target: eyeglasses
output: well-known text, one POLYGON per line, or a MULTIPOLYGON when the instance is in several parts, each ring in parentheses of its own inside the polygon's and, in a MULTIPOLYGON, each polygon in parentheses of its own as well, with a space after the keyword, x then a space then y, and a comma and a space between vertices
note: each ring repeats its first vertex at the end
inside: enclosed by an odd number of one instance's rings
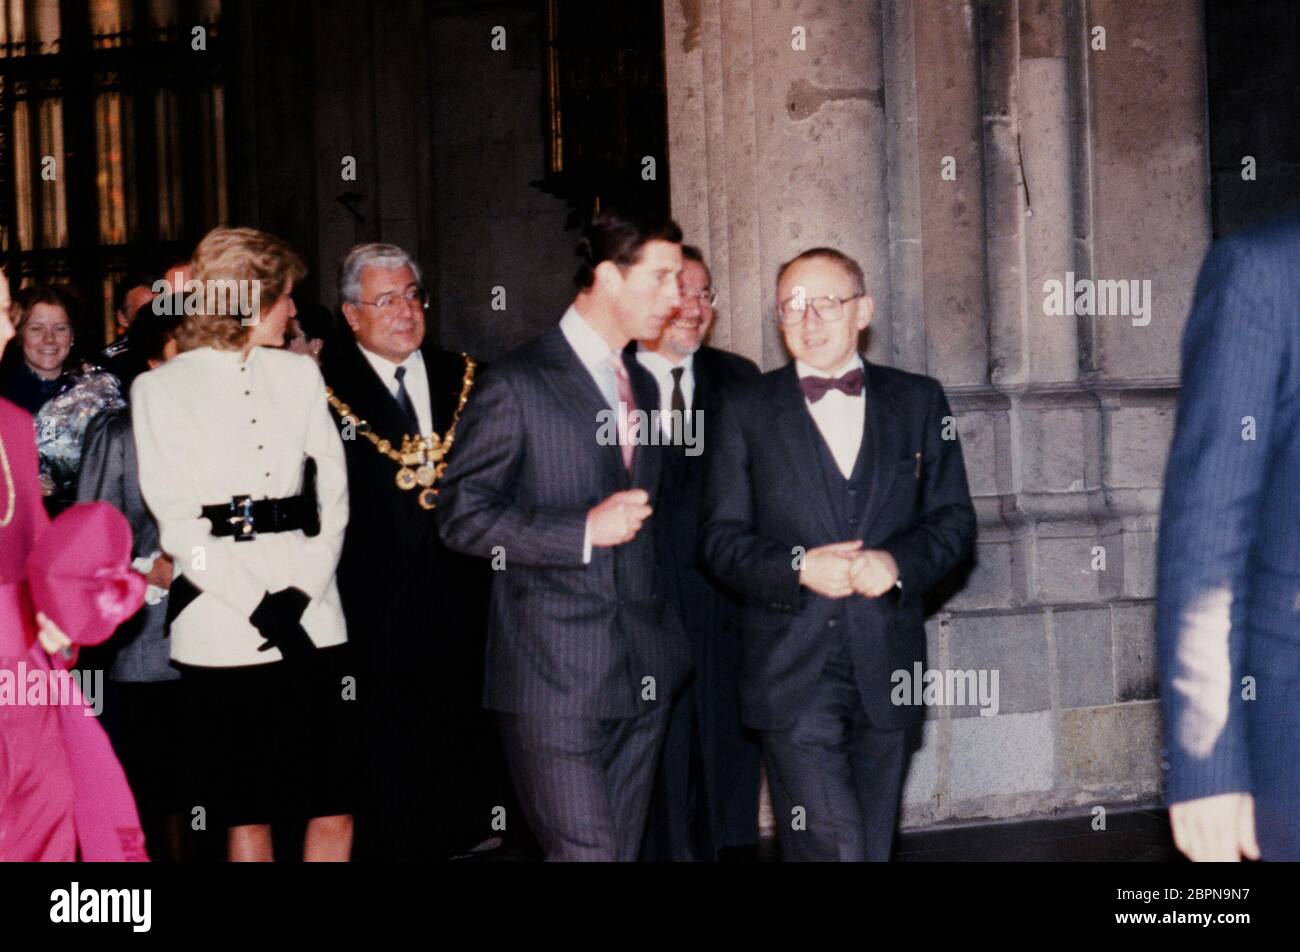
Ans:
POLYGON ((416 304, 423 310, 427 310, 429 306, 429 297, 428 292, 421 288, 411 288, 404 292, 392 292, 382 295, 374 301, 356 301, 360 305, 372 306, 383 312, 391 312, 402 306, 416 304))
POLYGON ((865 292, 845 298, 833 296, 821 296, 809 298, 801 295, 795 295, 778 304, 778 317, 784 325, 797 325, 803 321, 809 309, 813 310, 824 323, 837 323, 843 316, 843 305, 849 302, 865 296, 865 292))
POLYGON ((717 292, 710 288, 694 291, 683 289, 680 292, 680 296, 683 302, 693 299, 697 301, 701 306, 707 306, 711 308, 716 305, 718 298, 717 292))

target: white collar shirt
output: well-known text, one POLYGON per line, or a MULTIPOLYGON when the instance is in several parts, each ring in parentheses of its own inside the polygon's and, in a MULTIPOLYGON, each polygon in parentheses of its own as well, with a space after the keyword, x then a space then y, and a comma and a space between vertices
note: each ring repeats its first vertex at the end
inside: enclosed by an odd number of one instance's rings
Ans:
POLYGON ((371 352, 358 343, 362 354, 395 399, 399 388, 395 372, 399 366, 406 369, 404 383, 408 394, 415 409, 420 429, 420 435, 427 435, 434 430, 428 378, 421 352, 418 348, 399 364, 371 352))
POLYGON ((673 388, 673 371, 678 368, 682 368, 681 383, 685 409, 688 414, 693 407, 695 387, 693 368, 693 354, 687 356, 680 364, 674 364, 659 353, 639 346, 637 352, 637 359, 654 377, 658 385, 661 428, 665 436, 672 437, 671 400, 673 388))
MULTIPOLYGON (((859 452, 865 423, 865 382, 863 392, 856 396, 850 396, 837 389, 830 389, 818 402, 804 401, 819 431, 829 447, 838 467, 845 478, 850 478, 859 452)), ((811 376, 837 378, 857 368, 865 368, 861 357, 855 354, 831 374, 826 374, 800 361, 796 361, 796 370, 800 379, 811 376)))
POLYGON ((608 344, 577 310, 575 306, 570 305, 561 319, 559 327, 565 338, 593 379, 611 409, 618 410, 618 391, 615 373, 609 362, 611 355, 619 352, 612 350, 608 344))

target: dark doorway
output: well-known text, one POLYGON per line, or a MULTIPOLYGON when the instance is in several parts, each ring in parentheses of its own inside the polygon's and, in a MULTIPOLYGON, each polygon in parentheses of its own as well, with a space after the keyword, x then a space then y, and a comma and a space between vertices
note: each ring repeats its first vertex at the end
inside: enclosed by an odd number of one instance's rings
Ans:
POLYGON ((1293 0, 1206 0, 1207 66, 1213 232, 1215 239, 1300 204, 1300 5, 1293 0))
POLYGON ((342 0, 226 0, 226 18, 238 50, 236 71, 249 98, 231 109, 233 221, 276 231, 306 254, 312 271, 300 290, 333 308, 337 303, 333 283, 338 261, 355 242, 382 241, 403 245, 420 262, 431 298, 430 333, 442 346, 492 360, 555 323, 572 297, 576 227, 598 204, 627 196, 667 208, 667 122, 661 3, 613 3, 585 0, 391 0, 365 4, 342 0), (646 156, 654 159, 653 176, 644 175, 646 156))

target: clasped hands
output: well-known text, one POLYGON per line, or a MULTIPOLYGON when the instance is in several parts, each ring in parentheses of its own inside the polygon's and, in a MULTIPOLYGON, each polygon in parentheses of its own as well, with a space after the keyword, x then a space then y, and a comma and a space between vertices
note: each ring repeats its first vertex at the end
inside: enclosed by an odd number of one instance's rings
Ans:
MULTIPOLYGON (((864 549, 861 539, 813 548, 805 554, 799 578, 801 584, 824 596, 839 599, 855 593, 870 598, 880 597, 895 586, 899 579, 899 571, 893 556, 882 550, 864 549)), ((652 512, 645 490, 635 489, 613 494, 589 511, 587 521, 590 542, 595 547, 610 547, 623 544, 633 539, 652 512)))
POLYGON ((888 552, 877 549, 864 549, 861 539, 816 547, 805 552, 799 576, 800 584, 823 596, 838 599, 855 594, 874 599, 886 593, 899 581, 899 572, 896 562, 888 552))

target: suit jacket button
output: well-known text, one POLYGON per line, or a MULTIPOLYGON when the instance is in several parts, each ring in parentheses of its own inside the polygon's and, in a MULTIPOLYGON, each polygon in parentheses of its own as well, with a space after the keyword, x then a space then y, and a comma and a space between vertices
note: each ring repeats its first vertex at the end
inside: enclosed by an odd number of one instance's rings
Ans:
POLYGON ((827 621, 827 627, 835 628, 838 624, 838 619, 833 618, 827 621))

